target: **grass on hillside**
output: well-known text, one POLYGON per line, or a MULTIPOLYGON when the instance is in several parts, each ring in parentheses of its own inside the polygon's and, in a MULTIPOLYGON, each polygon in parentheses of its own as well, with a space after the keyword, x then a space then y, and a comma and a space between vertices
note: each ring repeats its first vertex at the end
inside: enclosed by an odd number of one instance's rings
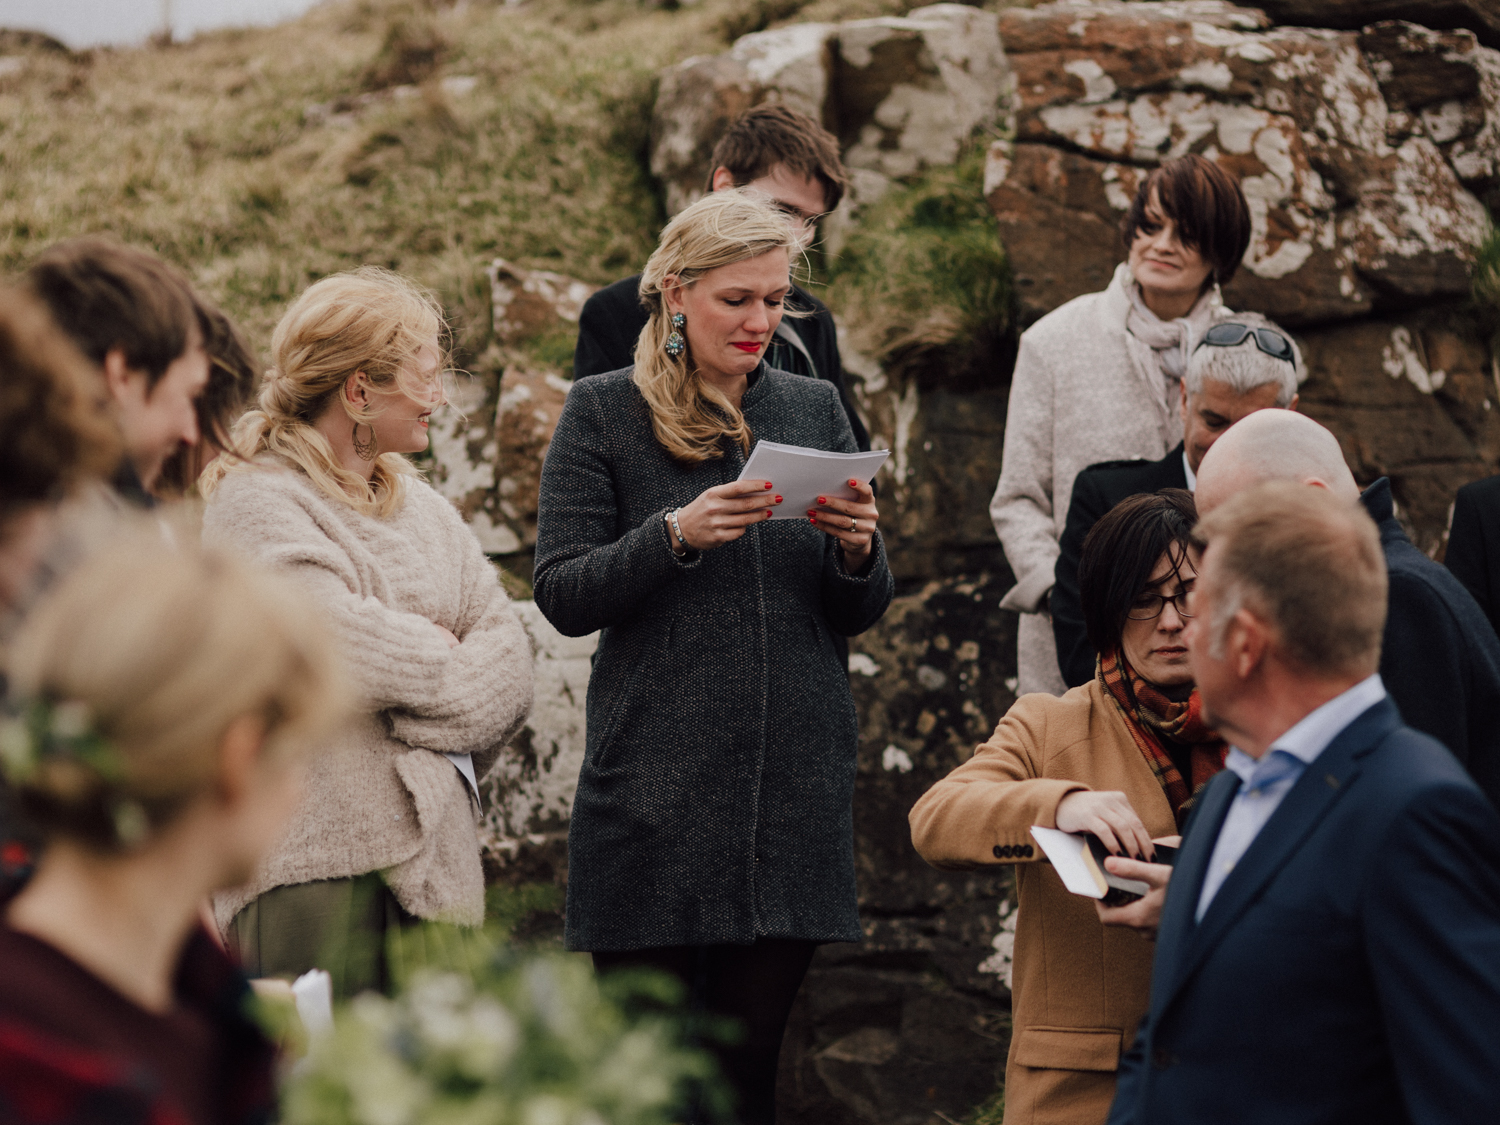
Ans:
POLYGON ((984 146, 978 143, 953 166, 929 169, 869 207, 830 268, 827 299, 849 325, 855 346, 889 368, 941 368, 952 377, 962 378, 972 364, 991 354, 1011 321, 1010 275, 996 224, 982 193, 984 146))
POLYGON ((27 67, 0 78, 0 270, 19 272, 40 249, 63 237, 102 230, 153 248, 182 266, 264 346, 285 304, 318 276, 371 261, 405 272, 436 290, 455 318, 461 363, 481 351, 490 329, 485 265, 495 256, 603 283, 641 268, 665 215, 647 168, 650 117, 659 69, 693 54, 721 51, 739 35, 788 18, 842 18, 904 11, 918 5, 900 0, 710 0, 675 10, 638 0, 536 0, 514 7, 481 0, 458 5, 432 0, 336 0, 280 27, 209 33, 184 44, 76 54, 26 47, 27 67))

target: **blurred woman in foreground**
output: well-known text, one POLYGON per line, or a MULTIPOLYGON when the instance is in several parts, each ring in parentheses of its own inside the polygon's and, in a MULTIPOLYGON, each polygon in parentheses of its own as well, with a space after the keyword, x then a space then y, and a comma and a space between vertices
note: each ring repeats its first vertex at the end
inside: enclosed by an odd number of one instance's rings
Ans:
POLYGON ((301 793, 301 760, 343 715, 344 692, 330 642, 314 608, 286 583, 215 553, 171 549, 151 534, 84 563, 59 583, 28 618, 11 651, 12 695, 0 731, 0 764, 26 815, 49 839, 35 874, 0 910, 0 1118, 9 1122, 100 1121, 187 1122, 193 1125, 264 1122, 275 1109, 271 1046, 243 1012, 248 986, 199 921, 199 905, 209 893, 244 881, 291 816, 301 793))
POLYGON ((1006 1072, 1006 1121, 1038 1125, 1101 1125, 1110 1109, 1118 1064, 1148 1006, 1153 948, 1130 931, 1103 926, 1091 900, 1069 893, 1030 835, 1032 825, 1094 834, 1114 853, 1150 859, 1156 840, 1179 833, 1196 792, 1222 768, 1227 746, 1204 722, 1182 635, 1187 624, 1186 597, 1196 577, 1187 549, 1196 514, 1190 493, 1170 489, 1128 498, 1100 519, 1084 542, 1079 571, 1080 593, 1091 642, 1100 654, 1095 679, 1059 698, 1042 692, 1022 696, 971 758, 921 797, 910 813, 913 844, 929 863, 948 870, 1015 862, 1019 905, 1014 955, 1014 1032, 1006 1072))

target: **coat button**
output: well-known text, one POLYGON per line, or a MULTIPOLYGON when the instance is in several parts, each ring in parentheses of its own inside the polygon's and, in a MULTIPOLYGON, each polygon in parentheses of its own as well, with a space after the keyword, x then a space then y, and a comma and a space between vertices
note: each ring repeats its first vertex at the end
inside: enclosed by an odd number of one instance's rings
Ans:
POLYGON ((997 858, 1004 858, 1006 852, 1001 846, 997 845, 992 847, 992 854, 997 858))
POLYGON ((1175 1055, 1163 1048, 1155 1048, 1152 1054, 1152 1062, 1156 1069, 1166 1069, 1176 1064, 1177 1060, 1175 1055))
POLYGON ((1028 844, 1022 847, 1022 855, 1026 858, 1031 858, 1034 853, 1032 845, 1028 844))

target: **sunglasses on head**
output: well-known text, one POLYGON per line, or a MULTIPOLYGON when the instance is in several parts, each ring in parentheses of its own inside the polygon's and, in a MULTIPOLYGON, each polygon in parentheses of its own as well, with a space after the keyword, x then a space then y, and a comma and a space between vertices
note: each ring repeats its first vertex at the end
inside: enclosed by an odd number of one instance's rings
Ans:
POLYGON ((1224 322, 1211 326, 1194 350, 1207 345, 1222 347, 1236 347, 1249 337, 1253 338, 1258 349, 1265 354, 1276 359, 1294 363, 1294 353, 1290 341, 1278 332, 1267 328, 1256 328, 1236 322, 1224 322))

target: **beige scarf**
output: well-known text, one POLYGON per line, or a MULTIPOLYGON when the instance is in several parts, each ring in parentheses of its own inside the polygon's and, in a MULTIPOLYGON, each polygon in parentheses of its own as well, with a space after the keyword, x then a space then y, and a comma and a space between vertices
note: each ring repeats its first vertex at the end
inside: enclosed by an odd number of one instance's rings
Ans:
POLYGON ((1192 349, 1215 320, 1222 303, 1217 284, 1204 293, 1185 317, 1164 321, 1146 306, 1139 286, 1128 274, 1122 281, 1131 303, 1126 319, 1127 342, 1133 358, 1143 372, 1156 373, 1160 378, 1148 379, 1169 445, 1174 445, 1181 438, 1178 405, 1181 382, 1185 375, 1192 349))

